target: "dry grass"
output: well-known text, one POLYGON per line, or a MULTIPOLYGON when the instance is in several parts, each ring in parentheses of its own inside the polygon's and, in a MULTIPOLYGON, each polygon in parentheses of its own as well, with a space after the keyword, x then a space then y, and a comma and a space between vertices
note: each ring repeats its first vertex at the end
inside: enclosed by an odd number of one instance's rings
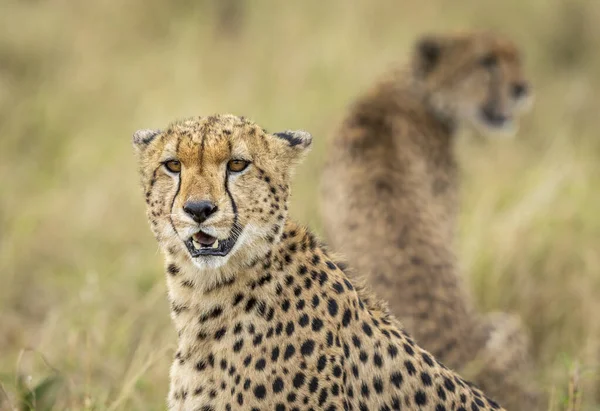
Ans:
POLYGON ((62 382, 55 409, 163 409, 175 336, 169 321, 159 253, 146 225, 130 144, 131 131, 141 127, 159 127, 177 117, 227 111, 251 117, 269 129, 304 128, 315 134, 316 148, 296 177, 293 215, 319 230, 315 185, 325 153, 322 147, 348 102, 392 62, 404 59, 415 36, 426 30, 465 27, 492 27, 506 32, 523 44, 537 92, 536 109, 523 125, 520 138, 510 141, 486 141, 465 135, 457 148, 464 169, 463 204, 459 257, 481 309, 519 312, 531 331, 540 380, 552 397, 552 410, 600 409, 600 271, 600 115, 600 55, 600 4, 594 0, 416 1, 355 1, 249 2, 239 9, 233 2, 143 0, 78 2, 63 0, 2 0, 0 10, 0 409, 18 405, 19 398, 28 398, 43 410, 41 381, 58 374, 62 382))

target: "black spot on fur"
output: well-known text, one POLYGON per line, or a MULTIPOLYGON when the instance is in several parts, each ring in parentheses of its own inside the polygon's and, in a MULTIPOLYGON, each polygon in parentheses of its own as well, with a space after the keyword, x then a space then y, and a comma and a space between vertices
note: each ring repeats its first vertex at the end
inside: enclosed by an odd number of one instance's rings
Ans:
POLYGON ((175 264, 171 263, 172 264, 169 264, 167 268, 167 272, 172 276, 173 276, 177 275, 180 271, 179 266, 178 268, 175 264))

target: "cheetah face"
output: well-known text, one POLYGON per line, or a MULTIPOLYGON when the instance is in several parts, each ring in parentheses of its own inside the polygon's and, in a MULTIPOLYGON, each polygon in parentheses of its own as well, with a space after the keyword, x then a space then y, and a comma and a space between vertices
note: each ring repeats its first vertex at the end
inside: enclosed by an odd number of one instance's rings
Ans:
POLYGON ((455 123, 467 123, 487 135, 514 135, 517 130, 518 118, 532 107, 533 96, 531 88, 524 74, 518 49, 512 42, 501 36, 486 32, 475 32, 442 36, 430 35, 420 40, 417 47, 417 71, 422 79, 432 106, 437 113, 455 123))
POLYGON ((245 119, 230 115, 219 115, 189 119, 172 124, 165 131, 141 130, 135 133, 133 138, 138 158, 142 183, 146 193, 147 213, 153 231, 164 253, 182 253, 200 269, 216 269, 230 264, 241 265, 246 264, 267 251, 279 238, 287 215, 288 185, 293 166, 310 146, 311 137, 307 132, 293 131, 271 134, 245 119))

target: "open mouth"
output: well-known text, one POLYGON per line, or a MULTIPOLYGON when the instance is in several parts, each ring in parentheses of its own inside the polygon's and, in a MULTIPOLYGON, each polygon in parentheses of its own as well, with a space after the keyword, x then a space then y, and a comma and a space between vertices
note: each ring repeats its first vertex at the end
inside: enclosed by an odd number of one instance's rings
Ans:
MULTIPOLYGON (((189 252, 192 257, 207 256, 226 256, 231 250, 235 244, 238 236, 235 234, 224 240, 220 240, 201 231, 199 231, 186 240, 185 244, 189 252)), ((233 230, 234 233, 239 231, 233 230)))

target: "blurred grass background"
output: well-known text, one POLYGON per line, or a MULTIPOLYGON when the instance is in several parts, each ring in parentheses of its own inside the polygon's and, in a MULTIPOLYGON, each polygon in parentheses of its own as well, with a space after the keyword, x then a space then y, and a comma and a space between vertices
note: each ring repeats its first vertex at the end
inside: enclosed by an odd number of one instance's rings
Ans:
POLYGON ((315 135, 315 148, 296 176, 292 214, 319 231, 317 190, 325 144, 350 101, 392 63, 406 60, 413 40, 424 31, 474 27, 498 29, 514 38, 523 47, 536 95, 536 105, 514 141, 488 141, 465 134, 456 148, 463 170, 463 204, 457 252, 480 309, 519 312, 530 330, 541 383, 552 398, 552 410, 569 409, 568 386, 581 391, 585 410, 600 410, 600 109, 600 2, 595 0, 413 1, 242 1, 145 0, 76 2, 64 0, 2 0, 0 12, 0 410, 18 406, 20 391, 39 388, 45 377, 59 375, 62 382, 55 409, 164 410, 169 368, 176 337, 169 320, 160 256, 145 219, 130 141, 131 133, 138 128, 158 128, 179 117, 224 112, 249 116, 269 130, 304 127, 315 135))

